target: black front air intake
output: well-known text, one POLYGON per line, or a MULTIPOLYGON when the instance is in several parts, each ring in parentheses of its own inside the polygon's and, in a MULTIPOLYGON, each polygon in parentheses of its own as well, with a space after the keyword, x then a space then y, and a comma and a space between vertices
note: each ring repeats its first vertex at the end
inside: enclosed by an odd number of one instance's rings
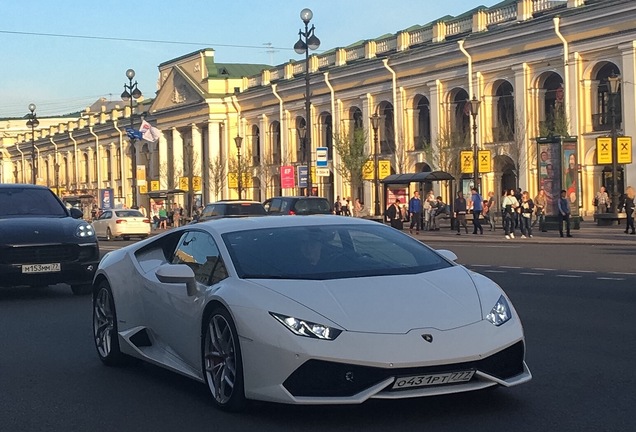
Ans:
POLYGON ((482 360, 446 365, 417 368, 387 369, 316 360, 309 360, 299 367, 284 383, 284 387, 293 395, 297 397, 350 397, 392 376, 407 376, 433 374, 469 370, 478 370, 503 380, 523 373, 524 346, 523 342, 519 342, 482 360))

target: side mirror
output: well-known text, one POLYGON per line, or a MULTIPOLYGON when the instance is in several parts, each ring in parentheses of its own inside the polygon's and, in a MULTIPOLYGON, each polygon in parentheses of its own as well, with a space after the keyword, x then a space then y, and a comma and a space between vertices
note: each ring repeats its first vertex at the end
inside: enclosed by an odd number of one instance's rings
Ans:
POLYGON ((158 268, 155 272, 158 280, 163 283, 186 284, 186 287, 188 296, 193 296, 198 292, 194 272, 190 267, 184 264, 164 264, 158 268))
POLYGON ((457 256, 455 253, 449 250, 442 249, 440 250, 436 250, 437 254, 438 253, 445 258, 451 261, 456 261, 458 257, 457 256))
POLYGON ((80 210, 76 208, 72 207, 69 211, 72 218, 77 219, 81 219, 83 216, 83 212, 80 210))

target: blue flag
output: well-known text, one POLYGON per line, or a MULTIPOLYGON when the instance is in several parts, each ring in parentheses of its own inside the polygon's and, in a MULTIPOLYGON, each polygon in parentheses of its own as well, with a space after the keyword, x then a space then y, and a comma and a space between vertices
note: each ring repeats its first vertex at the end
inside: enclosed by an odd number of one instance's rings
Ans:
POLYGON ((126 133, 129 139, 136 139, 140 140, 143 139, 143 135, 141 131, 133 129, 134 128, 126 128, 126 133))

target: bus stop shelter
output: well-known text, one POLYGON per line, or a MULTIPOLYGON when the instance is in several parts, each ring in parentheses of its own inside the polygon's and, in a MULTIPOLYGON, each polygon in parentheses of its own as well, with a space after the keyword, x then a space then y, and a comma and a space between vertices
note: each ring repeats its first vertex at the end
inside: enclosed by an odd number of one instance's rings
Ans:
MULTIPOLYGON (((451 228, 453 221, 453 206, 454 186, 455 178, 449 173, 442 171, 428 171, 424 172, 399 174, 391 174, 380 181, 383 185, 383 201, 385 204, 384 208, 386 209, 389 197, 389 191, 393 188, 402 186, 406 189, 403 202, 408 204, 408 200, 413 192, 408 190, 412 183, 418 183, 416 191, 423 191, 427 189, 423 185, 435 182, 445 182, 447 186, 448 195, 445 199, 452 213, 448 216, 451 218, 451 228)), ((421 199, 425 199, 424 195, 421 199)))

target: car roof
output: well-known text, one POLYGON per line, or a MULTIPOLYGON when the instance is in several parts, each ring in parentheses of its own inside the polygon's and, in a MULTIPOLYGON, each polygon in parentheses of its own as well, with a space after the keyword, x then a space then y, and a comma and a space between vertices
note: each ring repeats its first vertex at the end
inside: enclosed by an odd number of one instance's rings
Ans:
POLYGON ((222 203, 225 204, 229 203, 234 204, 261 204, 261 203, 257 201, 247 200, 233 200, 230 199, 226 200, 221 200, 214 202, 212 202, 205 205, 209 205, 222 203))
POLYGON ((201 222, 196 226, 207 227, 221 234, 238 231, 257 229, 310 226, 335 225, 355 225, 374 224, 378 225, 378 222, 357 218, 324 214, 322 215, 309 215, 301 217, 291 216, 267 217, 227 218, 218 219, 201 222))
POLYGON ((50 190, 48 187, 40 185, 27 184, 19 183, 0 183, 0 188, 5 189, 13 188, 32 189, 39 189, 50 190))
POLYGON ((275 199, 319 199, 326 200, 328 199, 324 197, 312 196, 276 196, 268 199, 268 200, 275 199))

